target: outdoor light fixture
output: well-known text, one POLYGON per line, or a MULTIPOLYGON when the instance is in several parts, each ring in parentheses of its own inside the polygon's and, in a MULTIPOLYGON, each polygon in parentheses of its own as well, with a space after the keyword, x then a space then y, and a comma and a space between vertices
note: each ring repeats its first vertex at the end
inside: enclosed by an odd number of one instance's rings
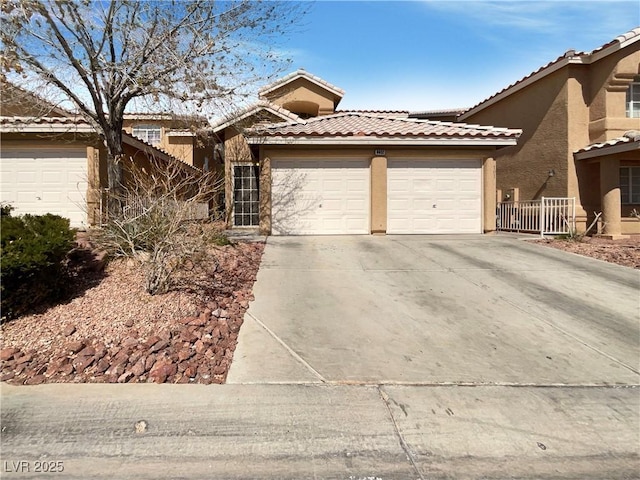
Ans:
POLYGON ((548 172, 548 177, 553 177, 555 175, 555 171, 554 169, 550 169, 548 172))

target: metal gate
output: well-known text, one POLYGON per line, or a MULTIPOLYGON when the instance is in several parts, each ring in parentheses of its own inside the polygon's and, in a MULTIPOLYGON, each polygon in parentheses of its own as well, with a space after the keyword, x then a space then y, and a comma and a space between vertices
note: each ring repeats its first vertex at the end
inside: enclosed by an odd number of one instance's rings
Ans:
POLYGON ((497 231, 539 233, 543 237, 547 235, 553 235, 572 234, 575 230, 575 198, 553 197, 543 197, 539 200, 515 202, 499 202, 497 206, 497 231))

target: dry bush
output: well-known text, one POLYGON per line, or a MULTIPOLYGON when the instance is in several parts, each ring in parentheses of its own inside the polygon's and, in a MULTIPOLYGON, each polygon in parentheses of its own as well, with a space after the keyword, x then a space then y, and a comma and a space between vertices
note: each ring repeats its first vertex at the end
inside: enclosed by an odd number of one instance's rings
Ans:
POLYGON ((116 257, 129 257, 141 262, 145 271, 145 290, 152 295, 166 292, 171 288, 176 272, 188 264, 198 263, 198 257, 204 255, 210 231, 200 223, 209 221, 210 203, 223 186, 223 182, 216 173, 200 172, 178 162, 169 163, 151 159, 144 168, 131 160, 124 164, 125 181, 120 193, 107 192, 108 205, 118 204, 119 208, 110 210, 102 227, 92 233, 92 240, 97 247, 116 257))

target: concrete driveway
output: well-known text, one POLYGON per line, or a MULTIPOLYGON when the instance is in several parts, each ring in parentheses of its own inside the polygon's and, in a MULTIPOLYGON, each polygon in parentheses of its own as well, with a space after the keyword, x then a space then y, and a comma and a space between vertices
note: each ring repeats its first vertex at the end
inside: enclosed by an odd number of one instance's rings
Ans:
POLYGON ((228 383, 327 383, 521 385, 626 385, 639 383, 640 305, 640 271, 569 254, 507 236, 348 236, 340 237, 270 237, 254 289, 256 298, 245 317, 228 383))

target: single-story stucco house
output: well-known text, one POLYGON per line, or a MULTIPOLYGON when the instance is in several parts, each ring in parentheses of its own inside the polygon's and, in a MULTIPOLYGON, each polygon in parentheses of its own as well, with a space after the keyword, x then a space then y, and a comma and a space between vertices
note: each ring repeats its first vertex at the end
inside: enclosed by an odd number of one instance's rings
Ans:
POLYGON ((495 182, 495 157, 501 148, 516 146, 521 130, 416 118, 400 111, 341 111, 336 109, 344 95, 343 90, 304 70, 298 70, 261 89, 259 102, 217 123, 213 127, 225 165, 227 221, 232 228, 257 227, 265 234, 283 235, 330 234, 418 234, 481 233, 495 230, 496 187, 495 182))
POLYGON ((602 212, 604 234, 615 238, 625 234, 640 234, 640 221, 631 215, 634 209, 640 210, 640 26, 589 52, 569 51, 458 116, 458 121, 485 123, 521 129, 523 133, 518 144, 496 151, 499 200, 536 200, 542 197, 575 197, 577 229, 582 232, 593 220, 597 212, 602 212))

